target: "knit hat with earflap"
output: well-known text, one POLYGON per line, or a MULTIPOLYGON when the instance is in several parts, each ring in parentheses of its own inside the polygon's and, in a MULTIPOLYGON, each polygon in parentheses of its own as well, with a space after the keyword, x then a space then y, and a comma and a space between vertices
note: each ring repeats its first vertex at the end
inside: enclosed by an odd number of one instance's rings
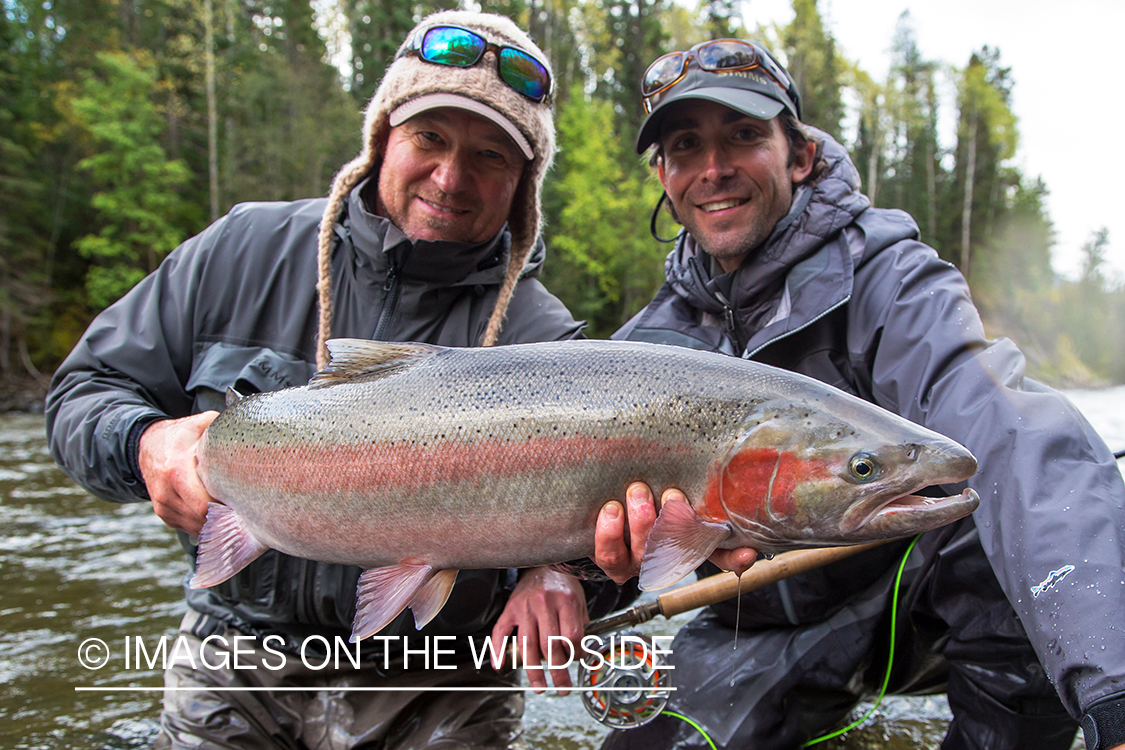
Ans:
MULTIPOLYGON (((512 135, 513 127, 523 139, 513 138, 523 152, 529 147, 534 156, 527 162, 515 192, 508 222, 511 238, 509 259, 505 277, 481 344, 488 347, 496 342, 510 300, 527 258, 540 234, 540 188, 555 153, 555 133, 549 97, 537 103, 514 90, 498 78, 496 55, 489 50, 475 66, 460 68, 429 63, 414 55, 402 55, 406 41, 387 71, 366 110, 362 154, 343 167, 335 177, 319 231, 318 288, 320 307, 317 360, 322 369, 327 363, 327 350, 332 314, 331 287, 331 257, 335 243, 333 229, 350 191, 365 178, 379 171, 393 116, 396 123, 422 111, 427 105, 460 107, 489 117, 512 135), (399 110, 406 103, 415 103, 399 110)), ((427 16, 408 36, 408 40, 428 27, 439 25, 459 26, 476 32, 488 42, 517 47, 535 56, 549 70, 547 56, 509 19, 499 15, 461 11, 444 11, 427 16)))

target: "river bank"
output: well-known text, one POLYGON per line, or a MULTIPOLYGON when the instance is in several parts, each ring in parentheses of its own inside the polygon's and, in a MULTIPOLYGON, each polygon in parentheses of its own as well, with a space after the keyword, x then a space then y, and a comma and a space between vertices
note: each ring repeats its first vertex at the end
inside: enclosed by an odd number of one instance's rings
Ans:
POLYGON ((6 373, 0 377, 0 413, 15 412, 33 413, 37 414, 43 412, 43 403, 50 380, 49 376, 43 375, 36 378, 26 373, 20 374, 6 373))

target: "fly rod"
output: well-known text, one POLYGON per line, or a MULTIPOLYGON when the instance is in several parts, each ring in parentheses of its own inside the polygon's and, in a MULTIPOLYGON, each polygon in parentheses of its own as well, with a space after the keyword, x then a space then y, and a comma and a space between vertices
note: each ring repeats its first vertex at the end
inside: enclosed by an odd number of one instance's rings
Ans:
POLYGON ((739 577, 728 571, 682 586, 660 595, 654 601, 634 606, 590 623, 585 630, 586 635, 597 635, 649 621, 659 615, 669 618, 681 613, 716 603, 822 566, 839 561, 881 545, 891 539, 859 545, 793 551, 780 554, 769 560, 758 560, 739 577))

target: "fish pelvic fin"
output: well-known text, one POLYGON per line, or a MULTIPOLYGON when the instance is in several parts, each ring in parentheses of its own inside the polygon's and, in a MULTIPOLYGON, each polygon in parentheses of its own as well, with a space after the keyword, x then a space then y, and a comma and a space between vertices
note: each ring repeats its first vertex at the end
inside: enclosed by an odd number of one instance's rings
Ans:
POLYGON ((403 563, 396 565, 370 569, 361 573, 357 587, 357 608, 350 640, 356 642, 376 633, 385 627, 403 611, 432 576, 433 571, 430 566, 422 563, 403 563))
POLYGON ((683 500, 671 500, 663 505, 647 541, 639 575, 639 585, 642 590, 657 590, 672 585, 691 572, 710 556, 717 547, 732 534, 728 525, 705 521, 683 500))
POLYGON ((458 573, 458 569, 448 569, 435 572, 418 590, 408 604, 413 614, 416 628, 420 630, 434 618, 444 606, 450 595, 458 573))
POLYGON ((212 502, 208 506, 205 523, 199 537, 194 574, 189 584, 192 589, 206 588, 224 582, 235 575, 270 548, 255 539, 234 510, 220 503, 212 502))
POLYGON ((419 343, 387 343, 358 339, 341 338, 329 340, 327 344, 330 356, 329 364, 322 370, 316 373, 308 383, 311 388, 325 387, 357 378, 376 379, 389 376, 443 351, 445 347, 419 343))

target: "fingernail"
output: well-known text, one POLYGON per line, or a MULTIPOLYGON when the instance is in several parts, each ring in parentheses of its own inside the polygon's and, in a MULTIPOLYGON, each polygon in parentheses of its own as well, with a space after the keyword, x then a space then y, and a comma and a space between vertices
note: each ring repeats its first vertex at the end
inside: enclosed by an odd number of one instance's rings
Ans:
POLYGON ((613 502, 607 505, 604 511, 607 518, 615 521, 620 515, 621 511, 620 504, 613 502))

